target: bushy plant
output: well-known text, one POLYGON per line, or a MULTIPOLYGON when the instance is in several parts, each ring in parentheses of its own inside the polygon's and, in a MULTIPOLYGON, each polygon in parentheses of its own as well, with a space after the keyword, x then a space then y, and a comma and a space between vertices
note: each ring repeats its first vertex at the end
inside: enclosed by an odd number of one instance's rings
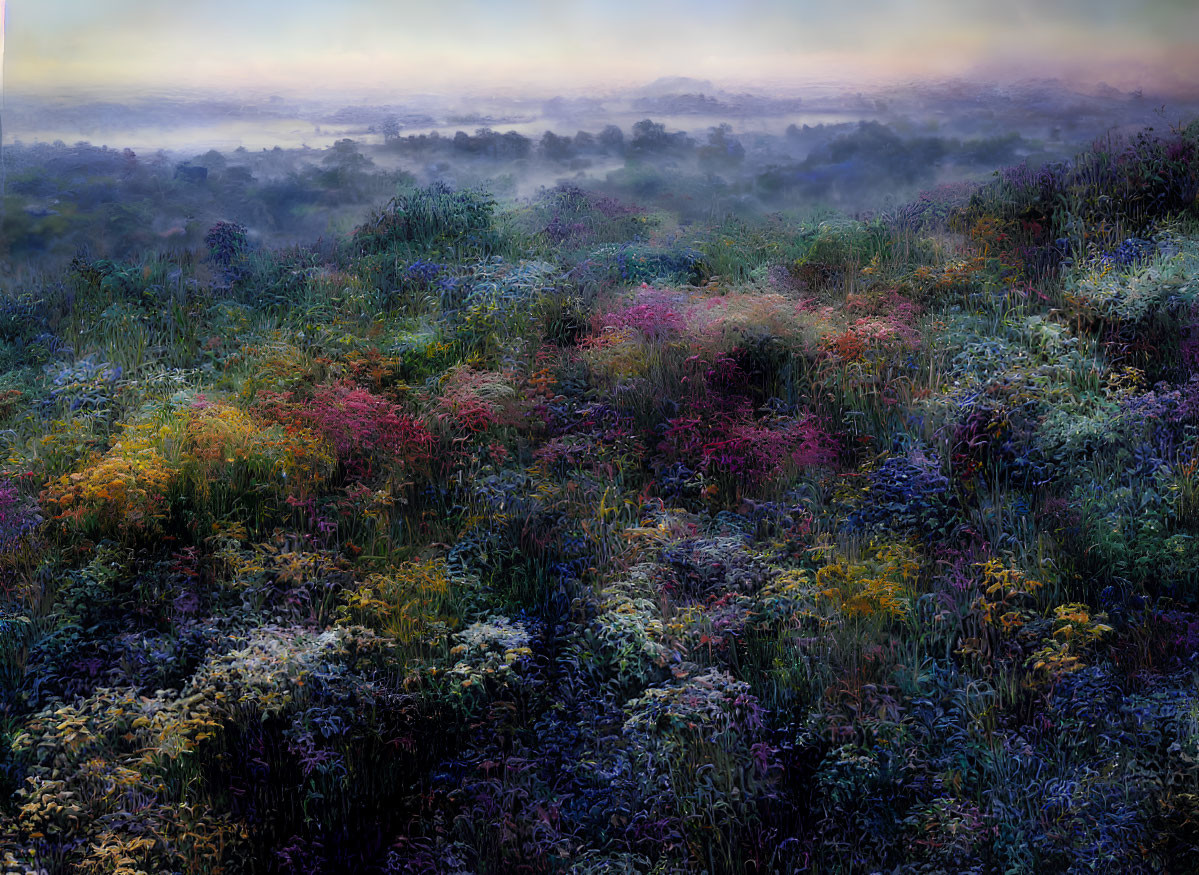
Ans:
POLYGON ((43 494, 43 504, 57 520, 91 535, 105 535, 136 539, 161 533, 163 524, 170 515, 169 493, 177 481, 178 467, 162 453, 161 440, 166 437, 167 427, 145 422, 127 425, 106 452, 73 473, 65 474, 51 482, 43 494))
POLYGON ((431 258, 444 257, 459 258, 469 255, 489 254, 497 245, 498 240, 493 218, 497 203, 489 193, 475 190, 453 190, 443 184, 435 184, 428 187, 413 190, 397 196, 354 231, 354 242, 360 251, 367 254, 398 249, 431 258))

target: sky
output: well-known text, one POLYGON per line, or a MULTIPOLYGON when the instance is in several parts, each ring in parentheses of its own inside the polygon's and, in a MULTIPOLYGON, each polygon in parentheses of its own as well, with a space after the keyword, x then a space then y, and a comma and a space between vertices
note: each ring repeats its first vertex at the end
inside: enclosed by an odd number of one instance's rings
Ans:
POLYGON ((706 78, 723 85, 799 86, 814 82, 873 84, 953 77, 1005 80, 1046 77, 1190 95, 1199 90, 1199 0, 661 0, 425 0, 8 0, 3 83, 9 93, 89 94, 202 89, 304 94, 381 90, 396 93, 444 90, 564 92, 636 85, 668 74, 706 78))

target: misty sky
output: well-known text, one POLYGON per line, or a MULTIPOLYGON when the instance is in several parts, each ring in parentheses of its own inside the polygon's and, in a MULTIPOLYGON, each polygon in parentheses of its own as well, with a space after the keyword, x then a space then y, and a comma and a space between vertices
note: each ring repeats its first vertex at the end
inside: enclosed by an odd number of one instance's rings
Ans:
POLYGON ((18 0, 8 0, 4 86, 11 92, 77 92, 247 87, 262 91, 314 93, 347 89, 385 89, 396 92, 459 88, 477 91, 529 88, 550 91, 637 84, 662 75, 704 76, 721 84, 789 85, 823 81, 873 83, 930 76, 1062 77, 1129 88, 1199 91, 1199 0, 841 0, 557 0, 428 0, 18 0))

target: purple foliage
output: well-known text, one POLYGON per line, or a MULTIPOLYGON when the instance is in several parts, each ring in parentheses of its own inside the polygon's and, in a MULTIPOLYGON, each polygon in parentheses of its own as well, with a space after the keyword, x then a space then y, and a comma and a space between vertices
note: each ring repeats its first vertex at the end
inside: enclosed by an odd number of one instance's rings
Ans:
POLYGON ((12 549, 32 534, 43 520, 39 507, 33 499, 22 494, 16 484, 9 481, 0 483, 0 551, 7 551, 12 549))

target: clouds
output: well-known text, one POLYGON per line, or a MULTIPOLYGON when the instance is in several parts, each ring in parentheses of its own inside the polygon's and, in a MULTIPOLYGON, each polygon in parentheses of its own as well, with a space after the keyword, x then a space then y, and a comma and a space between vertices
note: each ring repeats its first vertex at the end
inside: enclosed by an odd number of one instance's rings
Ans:
POLYGON ((568 85, 620 83, 678 72, 728 81, 806 79, 829 76, 875 79, 963 73, 980 66, 1026 68, 1025 73, 1053 75, 1071 68, 1093 76, 1134 66, 1182 79, 1199 76, 1199 66, 1183 49, 1199 55, 1199 5, 1191 0, 862 0, 841 4, 800 0, 580 0, 572 3, 543 0, 444 0, 437 2, 385 2, 381 0, 208 0, 204 3, 164 3, 159 0, 14 0, 9 9, 8 69, 10 84, 18 89, 253 84, 282 89, 337 88, 400 81, 413 88, 490 83, 568 85))

